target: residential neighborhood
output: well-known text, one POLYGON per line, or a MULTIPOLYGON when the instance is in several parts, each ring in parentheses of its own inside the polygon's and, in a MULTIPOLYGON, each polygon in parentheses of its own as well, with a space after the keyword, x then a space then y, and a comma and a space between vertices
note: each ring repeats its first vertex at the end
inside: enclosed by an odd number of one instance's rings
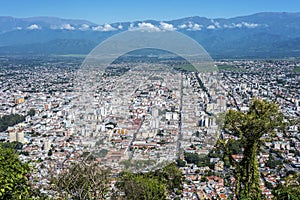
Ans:
MULTIPOLYGON (((236 138, 231 134, 222 130, 220 115, 231 109, 247 112, 253 97, 278 103, 287 121, 295 121, 294 125, 290 123, 285 132, 278 130, 273 135, 265 134, 263 137, 265 142, 258 156, 261 190, 266 199, 272 199, 272 188, 276 187, 289 173, 300 173, 300 146, 299 121, 300 111, 299 74, 300 62, 291 60, 221 60, 214 63, 218 67, 219 71, 204 72, 177 70, 165 64, 159 63, 131 63, 129 69, 122 64, 115 64, 107 71, 82 70, 77 61, 59 62, 51 61, 34 64, 1 63, 0 78, 0 117, 15 114, 24 116, 24 120, 0 132, 1 141, 21 143, 20 157, 23 162, 30 162, 33 172, 30 179, 42 193, 55 196, 55 192, 49 189, 51 177, 59 175, 73 163, 86 159, 91 159, 104 167, 109 167, 116 175, 125 169, 135 173, 152 171, 173 162, 182 161, 182 165, 178 165, 184 176, 183 188, 180 195, 181 199, 229 199, 233 196, 235 179, 231 171, 232 167, 226 161, 217 145, 219 139, 236 138), (117 69, 127 69, 119 73, 117 69), (189 159, 196 155, 196 160, 189 159)), ((243 156, 238 150, 232 157, 238 162, 243 156)), ((115 187, 112 181, 110 187, 115 187)))

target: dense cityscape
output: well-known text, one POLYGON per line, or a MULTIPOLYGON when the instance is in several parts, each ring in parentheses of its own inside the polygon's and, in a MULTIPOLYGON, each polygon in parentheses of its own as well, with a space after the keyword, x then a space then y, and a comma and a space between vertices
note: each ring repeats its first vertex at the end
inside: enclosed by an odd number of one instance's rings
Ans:
MULTIPOLYGON (((104 198, 109 199, 113 192, 118 192, 115 177, 125 169, 137 173, 147 173, 175 162, 183 176, 182 187, 174 189, 173 193, 168 193, 167 199, 233 199, 236 181, 233 175, 233 167, 218 144, 218 140, 237 139, 235 135, 222 129, 222 115, 230 110, 248 112, 251 103, 255 98, 277 103, 288 127, 283 130, 276 129, 272 135, 267 133, 262 136, 264 142, 257 156, 259 168, 259 182, 262 195, 267 199, 273 199, 275 187, 284 183, 289 174, 300 174, 300 136, 299 131, 300 97, 299 89, 300 75, 300 63, 298 59, 274 60, 218 60, 213 63, 218 67, 218 71, 208 72, 197 72, 184 65, 175 66, 172 60, 161 63, 137 62, 112 64, 104 73, 88 74, 80 70, 80 59, 70 57, 56 59, 48 58, 28 58, 21 61, 16 58, 2 57, 0 63, 0 113, 1 121, 0 138, 2 142, 20 144, 17 149, 21 161, 30 163, 31 172, 28 180, 39 192, 52 199, 59 195, 52 186, 52 179, 66 172, 71 165, 85 159, 111 170, 111 177, 108 184, 109 189, 104 198), (81 85, 92 81, 94 86, 89 86, 90 92, 81 93, 80 89, 81 85), (4 120, 18 116, 18 120, 9 124, 4 120)), ((232 157, 238 163, 243 157, 241 144, 237 141, 231 145, 232 157)), ((119 190, 119 196, 125 195, 119 190)))

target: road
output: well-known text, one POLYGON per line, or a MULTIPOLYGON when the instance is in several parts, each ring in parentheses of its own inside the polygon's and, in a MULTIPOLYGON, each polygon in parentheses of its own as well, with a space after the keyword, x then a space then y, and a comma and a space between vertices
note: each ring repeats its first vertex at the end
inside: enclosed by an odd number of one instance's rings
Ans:
POLYGON ((183 92, 183 75, 181 74, 180 91, 180 97, 179 114, 178 127, 178 131, 177 148, 177 157, 180 158, 180 152, 182 136, 182 108, 183 92))
POLYGON ((144 116, 140 122, 138 129, 134 132, 132 140, 129 145, 128 148, 129 156, 129 160, 131 160, 133 156, 133 150, 131 149, 134 141, 135 141, 136 137, 139 132, 141 127, 142 127, 143 122, 144 122, 145 119, 144 116))

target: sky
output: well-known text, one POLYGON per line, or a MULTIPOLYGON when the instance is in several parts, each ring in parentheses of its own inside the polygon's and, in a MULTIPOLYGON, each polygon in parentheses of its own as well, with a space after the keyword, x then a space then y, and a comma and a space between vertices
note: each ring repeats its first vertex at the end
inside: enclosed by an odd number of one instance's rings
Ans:
POLYGON ((0 16, 10 16, 22 18, 25 17, 48 16, 72 19, 85 19, 98 24, 129 21, 153 19, 155 20, 164 21, 186 17, 197 16, 212 18, 227 18, 252 14, 259 12, 300 12, 300 0, 0 0, 0 16))

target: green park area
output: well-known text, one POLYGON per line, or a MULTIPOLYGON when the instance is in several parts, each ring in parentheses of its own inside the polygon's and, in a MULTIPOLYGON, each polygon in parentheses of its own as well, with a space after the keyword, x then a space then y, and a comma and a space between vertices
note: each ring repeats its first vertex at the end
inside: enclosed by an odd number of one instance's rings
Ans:
POLYGON ((300 73, 300 66, 296 66, 295 68, 294 66, 293 72, 298 73, 300 73))

